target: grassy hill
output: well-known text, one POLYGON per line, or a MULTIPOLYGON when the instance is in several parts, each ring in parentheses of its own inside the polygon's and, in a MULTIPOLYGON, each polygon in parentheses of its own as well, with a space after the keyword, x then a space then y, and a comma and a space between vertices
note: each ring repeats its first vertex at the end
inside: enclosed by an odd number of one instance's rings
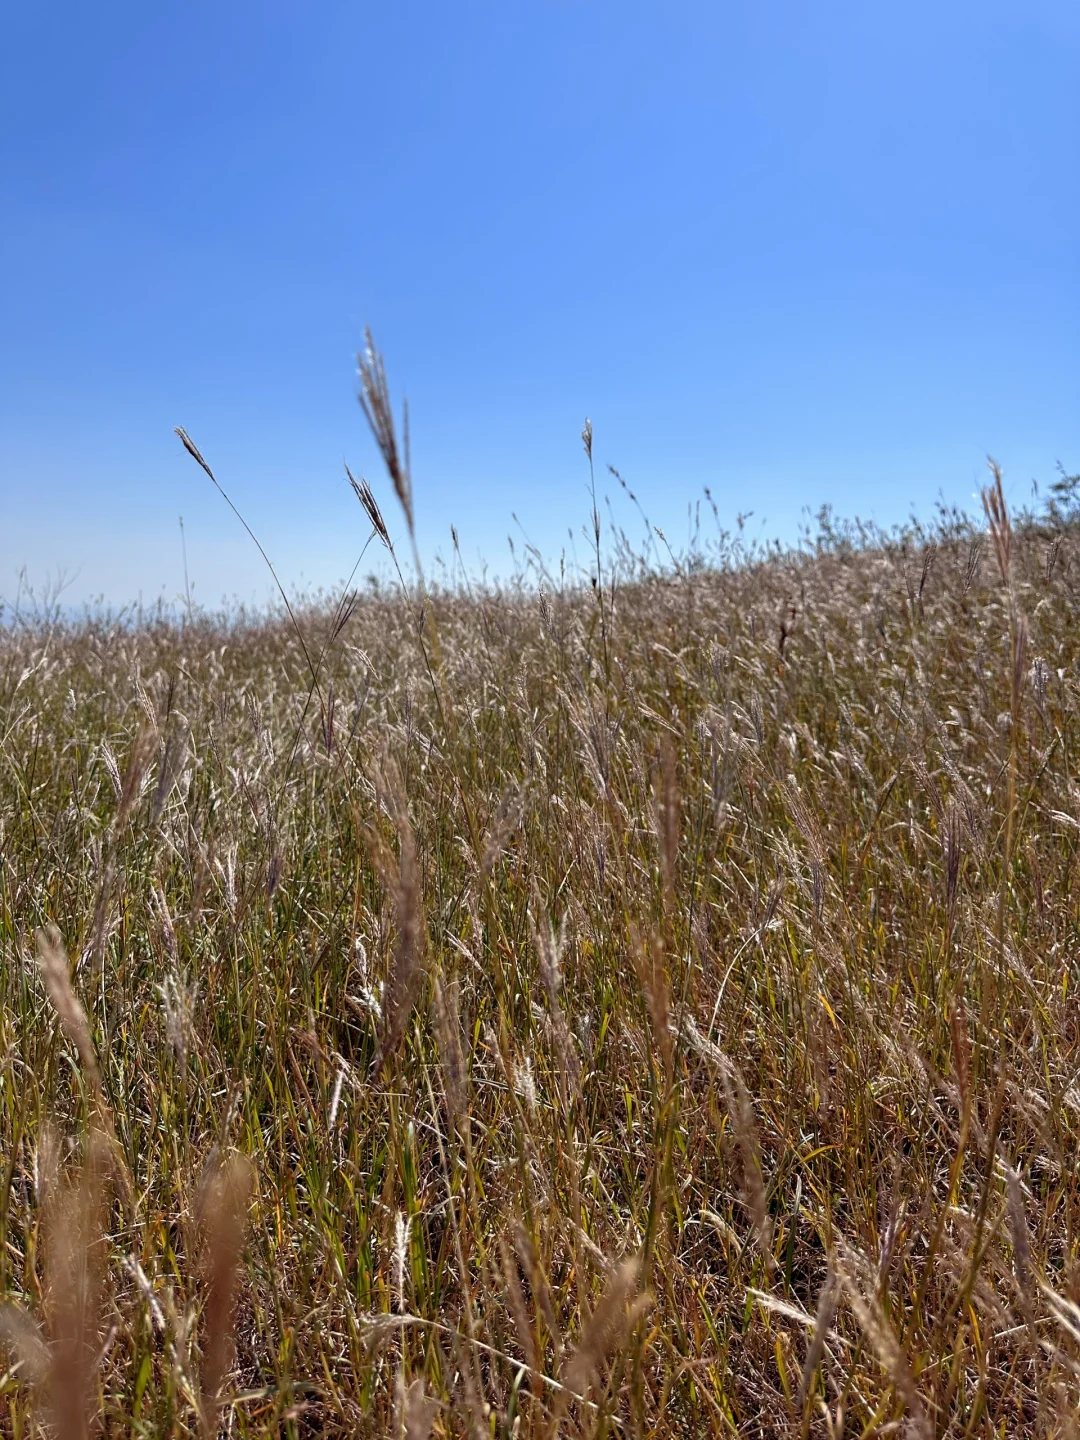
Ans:
POLYGON ((918 537, 759 557, 722 569, 685 565, 579 587, 381 591, 273 620, 15 623, 0 638, 0 1326, 10 1345, 0 1395, 4 1432, 29 1435, 32 1414, 75 1437, 89 1415, 111 1435, 598 1435, 1073 1435, 1080 1361, 1080 1045, 1078 596, 1080 556, 1074 532, 1011 526, 997 487, 985 537, 958 522, 918 537))

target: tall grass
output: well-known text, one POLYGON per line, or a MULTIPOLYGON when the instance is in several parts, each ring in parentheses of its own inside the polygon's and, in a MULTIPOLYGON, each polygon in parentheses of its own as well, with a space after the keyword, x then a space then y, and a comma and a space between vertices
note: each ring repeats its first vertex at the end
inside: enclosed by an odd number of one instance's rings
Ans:
MULTIPOLYGON (((0 1320, 7 1346, 0 1405, 4 1433, 290 1436, 1068 1435, 1080 1396, 1078 909, 1077 555, 1074 531, 1011 523, 998 480, 987 494, 990 546, 959 520, 896 539, 830 529, 803 551, 676 556, 618 541, 604 553, 588 426, 594 586, 542 571, 533 585, 437 587, 403 563, 399 586, 238 625, 186 611, 178 620, 15 623, 0 636, 0 1320)), ((363 396, 413 543, 413 487, 380 360, 367 355, 363 396)), ((371 485, 354 482, 379 544, 395 544, 371 485)))

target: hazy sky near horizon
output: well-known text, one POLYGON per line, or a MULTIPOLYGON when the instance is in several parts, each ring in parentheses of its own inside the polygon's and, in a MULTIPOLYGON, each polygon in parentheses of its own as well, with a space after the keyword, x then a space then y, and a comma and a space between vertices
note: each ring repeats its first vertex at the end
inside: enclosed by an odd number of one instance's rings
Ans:
POLYGON ((424 557, 448 554, 454 521, 467 559, 506 569, 508 533, 555 558, 588 513, 581 422, 591 415, 603 491, 619 498, 603 466, 613 462, 676 542, 686 534, 687 508, 709 485, 727 522, 752 509, 754 530, 793 538, 804 504, 891 523, 944 499, 968 507, 994 453, 1016 503, 1080 460, 1080 9, 1073 0, 889 4, 572 0, 282 4, 280 0, 85 4, 7 5, 0 21, 0 598, 13 599, 22 565, 37 587, 63 572, 71 601, 176 598, 184 589, 178 516, 184 516, 191 579, 202 602, 267 596, 269 582, 252 544, 171 432, 185 425, 291 585, 333 585, 349 572, 368 533, 342 461, 391 498, 355 400, 355 354, 368 323, 384 353, 394 397, 409 394, 417 514, 424 557))

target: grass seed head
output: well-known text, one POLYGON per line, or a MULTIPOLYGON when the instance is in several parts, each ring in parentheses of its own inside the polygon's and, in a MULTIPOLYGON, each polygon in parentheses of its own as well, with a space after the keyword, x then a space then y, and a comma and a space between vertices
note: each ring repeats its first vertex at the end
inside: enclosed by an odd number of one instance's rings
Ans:
POLYGON ((46 993, 69 1039, 74 1045, 84 1072, 95 1093, 100 1095, 102 1089, 100 1069, 86 1013, 74 990, 71 978, 70 963, 58 928, 51 924, 35 932, 39 967, 46 993))
MULTIPOLYGON (((358 356, 358 370, 360 382, 359 401, 381 454, 406 520, 410 535, 415 533, 411 476, 409 468, 409 437, 407 404, 403 412, 403 447, 399 447, 383 359, 376 347, 370 329, 365 334, 366 342, 364 351, 358 356)), ((385 526, 374 526, 385 539, 385 526)), ((369 515, 375 524, 373 513, 369 510, 369 515)))
POLYGON ((626 1335, 640 1314, 642 1306, 634 1302, 648 1302, 638 1294, 641 1267, 639 1259, 632 1257, 621 1262, 612 1272, 596 1309, 584 1321, 580 1341, 568 1359, 564 1373, 565 1384, 574 1392, 582 1394, 598 1379, 605 1363, 621 1346, 626 1335))
POLYGON ((246 1156, 237 1154, 213 1161, 200 1187, 196 1222, 202 1245, 203 1327, 201 1378, 201 1412, 204 1435, 215 1435, 222 1388, 231 1362, 236 1301, 240 1285, 240 1263, 248 1211, 254 1183, 254 1168, 246 1156))

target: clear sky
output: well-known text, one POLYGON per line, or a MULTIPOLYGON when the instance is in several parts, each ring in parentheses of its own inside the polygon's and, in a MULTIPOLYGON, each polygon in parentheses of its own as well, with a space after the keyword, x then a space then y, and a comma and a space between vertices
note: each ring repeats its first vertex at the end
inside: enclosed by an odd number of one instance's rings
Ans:
POLYGON ((375 329, 396 395, 409 394, 417 511, 423 554, 447 553, 454 520, 467 556, 505 569, 508 532, 555 556, 587 512, 581 421, 592 416, 598 460, 622 469, 656 523, 685 535, 686 506, 710 485, 726 519, 751 508, 770 533, 793 538, 804 504, 891 522, 945 499, 968 506, 993 452, 1018 503, 1054 477, 1055 461, 1080 470, 1080 9, 1075 0, 730 3, 726 0, 401 0, 397 3, 12 0, 0 14, 0 595, 12 599, 23 563, 36 584, 63 570, 72 600, 175 597, 183 587, 178 515, 184 515, 191 578, 203 602, 268 593, 256 552, 171 431, 186 426, 291 584, 332 584, 350 571, 367 529, 343 476, 343 458, 388 495, 355 399, 355 354, 366 322, 375 329))

